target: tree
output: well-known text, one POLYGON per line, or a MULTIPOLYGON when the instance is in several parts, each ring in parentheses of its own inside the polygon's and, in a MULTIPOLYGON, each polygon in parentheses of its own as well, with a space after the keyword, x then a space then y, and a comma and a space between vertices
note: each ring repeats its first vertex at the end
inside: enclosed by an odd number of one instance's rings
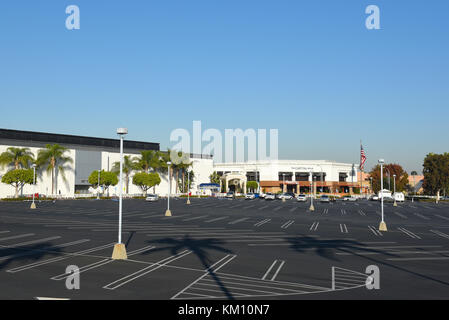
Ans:
POLYGON ((47 144, 45 149, 41 149, 38 151, 37 162, 38 167, 45 166, 47 173, 51 173, 52 195, 54 194, 55 178, 56 174, 56 170, 60 173, 65 182, 66 179, 65 176, 66 163, 73 163, 73 159, 71 157, 63 155, 69 150, 67 148, 56 144, 53 145, 47 144))
POLYGON ((221 178, 217 173, 215 170, 209 177, 211 183, 221 184, 220 183, 220 178, 221 178))
MULTIPOLYGON (((387 164, 383 166, 384 168, 383 180, 384 186, 384 190, 388 184, 393 188, 394 184, 393 179, 394 179, 393 175, 396 175, 396 191, 400 192, 405 190, 408 183, 408 175, 399 164, 387 164), (390 178, 385 174, 387 171, 390 172, 390 178), (390 181, 387 180, 390 179, 390 181)), ((372 179, 373 186, 373 190, 376 194, 381 190, 380 173, 380 165, 378 164, 373 168, 369 174, 372 179)))
POLYGON ((34 177, 34 173, 32 169, 16 169, 8 172, 4 175, 3 176, 1 181, 6 184, 9 184, 15 187, 15 196, 17 199, 18 195, 18 190, 26 184, 33 184, 34 177))
MULTIPOLYGON (((125 179, 126 193, 127 195, 129 192, 129 178, 133 170, 139 170, 139 165, 137 161, 135 159, 131 158, 132 157, 128 155, 123 157, 123 165, 122 170, 125 175, 125 179)), ((114 162, 112 169, 113 172, 118 173, 120 172, 120 161, 116 161, 118 162, 114 162)))
POLYGON ((159 151, 149 150, 144 150, 140 152, 140 156, 134 158, 135 163, 138 170, 142 170, 147 173, 149 173, 150 169, 156 170, 156 169, 160 167, 160 153, 159 151))
POLYGON ((258 183, 255 181, 248 181, 247 184, 247 189, 252 190, 250 191, 255 192, 258 188, 258 183))
POLYGON ((189 192, 189 186, 191 187, 193 182, 194 182, 195 175, 193 171, 187 169, 187 173, 185 173, 185 179, 182 179, 184 180, 179 182, 181 183, 183 188, 183 192, 189 192))
POLYGON ((141 172, 137 173, 133 176, 133 183, 141 188, 145 196, 146 196, 147 192, 150 188, 160 184, 161 180, 158 174, 159 173, 154 172, 150 173, 141 172))
MULTIPOLYGON (((114 186, 118 184, 118 178, 116 173, 114 172, 106 171, 102 170, 100 173, 100 185, 102 185, 105 191, 108 191, 110 186, 114 186)), ((88 182, 92 185, 98 187, 98 171, 96 170, 89 175, 88 182)))
POLYGON ((6 166, 13 166, 16 170, 22 168, 29 168, 29 166, 34 160, 34 155, 29 148, 23 148, 9 147, 6 151, 0 154, 0 165, 3 169, 5 165, 6 166))
POLYGON ((437 199, 439 199, 440 193, 444 190, 448 191, 449 187, 449 153, 439 154, 430 153, 426 157, 423 164, 424 170, 423 168, 424 180, 423 187, 424 191, 428 194, 437 195, 437 199))

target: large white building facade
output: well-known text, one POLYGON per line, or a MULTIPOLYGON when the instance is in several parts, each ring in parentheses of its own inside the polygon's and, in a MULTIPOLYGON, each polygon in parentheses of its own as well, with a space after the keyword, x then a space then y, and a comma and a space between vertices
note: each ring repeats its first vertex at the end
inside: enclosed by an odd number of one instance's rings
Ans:
MULTIPOLYGON (((312 187, 314 192, 333 193, 352 193, 355 189, 360 187, 357 171, 358 165, 324 160, 271 160, 269 161, 251 161, 243 163, 220 163, 214 164, 214 169, 218 175, 224 177, 229 174, 232 177, 238 177, 239 175, 248 181, 258 181, 262 192, 271 192, 275 193, 280 192, 309 193, 312 187)), ((225 184, 221 183, 224 187, 225 191, 233 191, 235 186, 240 187, 237 181, 225 184)))
MULTIPOLYGON (((65 166, 65 179, 56 171, 54 194, 61 197, 73 197, 77 195, 89 194, 91 190, 88 178, 91 173, 96 170, 110 171, 114 163, 120 160, 120 139, 109 139, 47 133, 0 129, 0 153, 5 152, 8 147, 27 148, 37 157, 39 149, 44 149, 47 144, 58 144, 68 149, 64 155, 72 158, 73 162, 65 166)), ((191 186, 195 194, 199 184, 209 182, 209 176, 213 171, 213 161, 211 155, 198 155, 190 154, 190 160, 192 164, 191 170, 195 173, 195 179, 191 186)), ((51 175, 43 170, 38 170, 35 189, 30 185, 25 185, 19 195, 28 196, 33 194, 33 190, 41 195, 52 196, 51 175)), ((159 151, 159 143, 142 142, 126 140, 125 136, 124 145, 124 154, 134 157, 139 156, 141 150, 154 150, 159 151)), ((167 175, 160 174, 161 182, 156 188, 156 193, 163 196, 167 195, 169 186, 167 175)), ((0 182, 0 198, 14 197, 15 192, 14 187, 0 182)), ((129 177, 129 195, 137 195, 142 194, 142 190, 131 182, 135 171, 129 177)), ((117 195, 119 191, 119 185, 109 187, 109 195, 117 195)), ((0 172, 0 180, 3 175, 12 168, 4 167, 0 172)), ((173 178, 171 186, 171 193, 175 193, 175 184, 173 178)))

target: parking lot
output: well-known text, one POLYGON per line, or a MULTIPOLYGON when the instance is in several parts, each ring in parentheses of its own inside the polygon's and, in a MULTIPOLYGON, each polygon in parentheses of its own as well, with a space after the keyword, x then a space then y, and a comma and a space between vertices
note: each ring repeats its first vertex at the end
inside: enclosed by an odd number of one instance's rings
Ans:
POLYGON ((80 299, 447 299, 449 295, 449 204, 406 202, 395 207, 390 203, 385 204, 385 218, 389 231, 379 233, 380 203, 363 200, 353 202, 315 203, 315 212, 309 212, 309 203, 300 203, 294 200, 283 202, 279 200, 207 199, 191 198, 192 205, 186 205, 186 199, 174 199, 169 202, 173 217, 165 217, 166 200, 150 203, 143 200, 123 200, 123 242, 127 245, 128 261, 111 261, 113 245, 117 242, 118 220, 118 202, 110 200, 80 200, 37 203, 37 210, 29 210, 30 202, 4 202, 0 204, 0 299, 34 299, 41 297, 80 299), (65 284, 65 270, 70 264, 80 268, 80 290, 67 290, 65 284), (372 264, 380 269, 380 289, 368 290, 365 286, 367 275, 364 270, 372 264))

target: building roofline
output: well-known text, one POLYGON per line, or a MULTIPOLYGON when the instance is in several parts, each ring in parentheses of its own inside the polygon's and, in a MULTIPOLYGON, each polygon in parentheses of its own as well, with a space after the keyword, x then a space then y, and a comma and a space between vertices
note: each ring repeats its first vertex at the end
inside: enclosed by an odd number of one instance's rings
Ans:
MULTIPOLYGON (((120 139, 102 138, 92 137, 72 135, 40 132, 5 129, 0 128, 0 139, 22 141, 41 143, 55 143, 67 145, 73 145, 90 147, 111 148, 115 149, 120 147, 120 139)), ((124 148, 136 150, 155 150, 159 151, 160 147, 159 143, 128 140, 124 139, 124 148)))

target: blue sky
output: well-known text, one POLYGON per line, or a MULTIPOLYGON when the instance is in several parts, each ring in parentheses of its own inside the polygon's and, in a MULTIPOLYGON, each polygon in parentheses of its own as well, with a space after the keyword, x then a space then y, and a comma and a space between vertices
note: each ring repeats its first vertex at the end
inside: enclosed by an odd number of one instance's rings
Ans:
POLYGON ((170 132, 178 127, 192 130, 192 120, 201 120, 204 128, 279 129, 279 158, 284 159, 325 159, 357 163, 359 159, 359 144, 362 139, 368 158, 367 167, 371 168, 379 157, 402 164, 407 170, 422 171, 422 160, 428 152, 449 152, 448 132, 449 106, 449 2, 445 0, 416 1, 310 0, 203 0, 137 1, 63 0, 29 1, 16 0, 0 2, 0 127, 4 128, 107 137, 115 137, 115 128, 122 126, 129 127, 128 139, 159 142, 164 149, 169 145, 170 132), (81 12, 81 29, 70 31, 65 28, 65 7, 72 4, 78 5, 81 12), (365 8, 372 3, 380 7, 381 30, 367 30, 365 8))

